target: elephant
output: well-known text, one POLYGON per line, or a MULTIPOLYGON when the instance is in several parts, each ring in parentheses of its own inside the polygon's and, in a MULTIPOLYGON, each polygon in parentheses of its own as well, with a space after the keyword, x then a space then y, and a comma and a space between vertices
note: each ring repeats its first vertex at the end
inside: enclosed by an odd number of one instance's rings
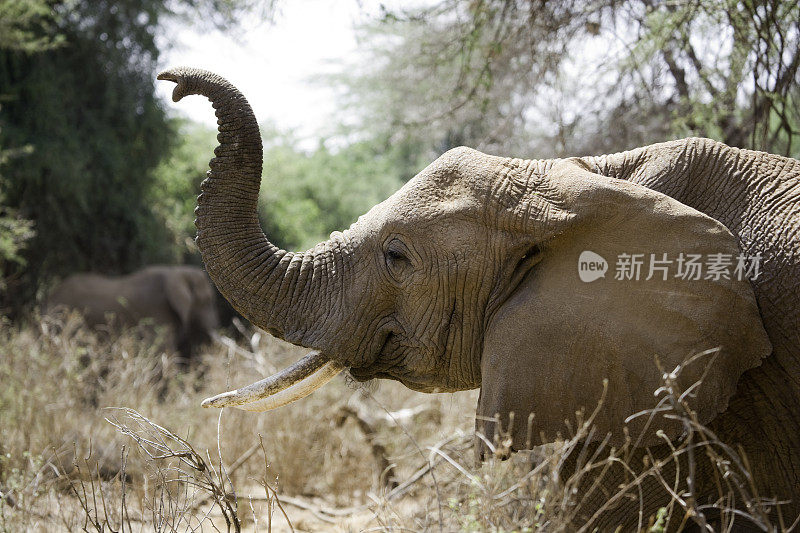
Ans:
MULTIPOLYGON (((699 419, 724 442, 744 450, 754 474, 753 484, 759 495, 786 501, 780 509, 790 524, 800 507, 800 160, 731 147, 710 139, 692 138, 665 142, 610 155, 532 160, 488 155, 466 147, 452 148, 350 226, 304 252, 290 252, 273 245, 260 228, 256 212, 262 167, 262 147, 257 120, 243 95, 226 79, 204 70, 180 67, 162 72, 157 79, 174 82, 173 101, 195 94, 207 97, 217 112, 219 141, 196 208, 197 242, 208 273, 221 292, 243 316, 275 336, 313 350, 292 366, 265 380, 206 399, 202 405, 264 411, 304 397, 346 368, 355 380, 392 379, 420 392, 444 392, 480 388, 475 427, 486 436, 508 426, 513 451, 545 443, 568 429, 564 421, 582 409, 592 411, 608 385, 603 407, 587 440, 621 444, 627 429, 643 450, 663 450, 663 437, 681 439, 681 426, 665 416, 649 425, 626 417, 654 405, 653 394, 664 378, 655 361, 669 372, 691 355, 719 348, 708 365, 684 364, 678 379, 699 419), (664 270, 664 264, 686 272, 691 258, 705 258, 703 274, 664 270), (725 261, 747 268, 745 277, 719 268, 725 261), (641 270, 642 278, 627 269, 638 259, 650 259, 641 270), (510 420, 527 420, 533 414, 533 431, 510 420)), ((698 464, 694 489, 699 500, 712 498, 713 475, 698 464)), ((607 513, 606 527, 631 519, 624 505, 607 513)), ((652 487, 641 486, 645 502, 652 487)))
POLYGON ((61 309, 77 310, 82 312, 87 325, 94 328, 103 326, 132 327, 144 320, 151 320, 156 325, 169 327, 168 346, 178 351, 186 361, 191 357, 199 345, 211 339, 219 325, 214 288, 203 270, 192 266, 173 266, 153 265, 122 277, 112 277, 89 273, 73 274, 62 281, 50 294, 45 305, 45 314, 52 314, 61 309))

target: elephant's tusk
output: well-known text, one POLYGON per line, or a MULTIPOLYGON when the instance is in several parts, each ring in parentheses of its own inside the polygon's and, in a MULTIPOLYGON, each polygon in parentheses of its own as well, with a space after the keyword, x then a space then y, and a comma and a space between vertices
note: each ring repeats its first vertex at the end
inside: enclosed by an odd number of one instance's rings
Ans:
POLYGON ((312 351, 296 363, 274 375, 242 388, 224 393, 205 399, 202 403, 202 407, 216 407, 220 408, 230 406, 249 411, 267 411, 287 404, 305 397, 331 380, 345 368, 342 364, 329 360, 318 351, 312 351))

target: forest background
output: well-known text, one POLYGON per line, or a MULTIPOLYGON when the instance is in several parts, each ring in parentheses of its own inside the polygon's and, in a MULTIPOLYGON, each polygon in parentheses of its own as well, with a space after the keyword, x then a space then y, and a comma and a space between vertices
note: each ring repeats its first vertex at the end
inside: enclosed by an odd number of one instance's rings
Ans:
MULTIPOLYGON (((374 7, 356 28, 358 55, 312 82, 336 87, 341 95, 324 134, 309 145, 271 123, 261 125, 265 144, 264 181, 258 210, 264 230, 279 246, 300 250, 347 226, 449 148, 463 144, 497 154, 536 158, 606 153, 685 136, 706 136, 740 147, 800 157, 800 5, 793 1, 711 0, 697 1, 619 0, 579 1, 433 0, 411 8, 374 7)), ((261 22, 264 32, 280 24, 284 4, 279 0, 0 0, 0 313, 14 318, 37 302, 57 280, 77 270, 121 274, 151 263, 201 263, 194 243, 193 208, 215 141, 214 129, 177 114, 156 92, 155 78, 170 43, 166 28, 179 26, 236 34, 244 20, 261 22)))

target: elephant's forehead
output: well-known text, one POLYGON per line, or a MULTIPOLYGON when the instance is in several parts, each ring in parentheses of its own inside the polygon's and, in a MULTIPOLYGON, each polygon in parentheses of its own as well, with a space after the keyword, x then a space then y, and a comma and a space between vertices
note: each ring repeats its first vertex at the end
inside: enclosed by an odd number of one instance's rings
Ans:
MULTIPOLYGON (((462 158, 459 165, 441 159, 448 159, 444 156, 416 175, 392 195, 360 217, 351 227, 349 233, 351 237, 360 238, 374 237, 388 231, 395 231, 409 234, 424 233, 429 236, 448 234, 463 222, 482 220, 493 181, 493 167, 473 160, 467 166, 462 158)), ((479 153, 465 148, 468 154, 479 153)))
POLYGON ((430 180, 418 180, 414 178, 390 197, 375 206, 359 218, 358 224, 365 228, 378 229, 387 226, 406 227, 410 228, 451 223, 459 219, 467 219, 479 216, 485 203, 475 191, 469 189, 459 190, 452 188, 442 188, 430 180))

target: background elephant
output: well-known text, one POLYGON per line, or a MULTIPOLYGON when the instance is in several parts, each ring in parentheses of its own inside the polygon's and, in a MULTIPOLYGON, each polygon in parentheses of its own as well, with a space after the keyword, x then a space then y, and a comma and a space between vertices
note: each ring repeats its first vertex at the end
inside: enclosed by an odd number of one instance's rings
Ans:
MULTIPOLYGON (((301 397, 346 367, 356 379, 391 378, 419 391, 451 391, 480 387, 477 428, 491 436, 496 419, 507 429, 512 411, 520 421, 535 413, 532 432, 519 423, 511 429, 514 450, 554 438, 579 409, 593 410, 602 393, 602 379, 609 379, 608 395, 591 441, 612 433, 612 442, 621 442, 625 416, 654 405, 653 393, 662 378, 653 361, 657 355, 665 369, 673 369, 690 354, 716 347, 723 347, 705 375, 703 367, 690 365, 680 375, 684 390, 703 376, 703 383, 690 400, 701 422, 709 424, 722 440, 747 452, 758 494, 790 502, 781 509, 790 522, 800 510, 800 303, 800 161, 731 147, 706 139, 684 139, 614 155, 566 160, 523 160, 491 156, 465 148, 450 150, 345 231, 303 253, 291 253, 274 246, 262 232, 255 212, 263 157, 258 125, 244 97, 228 81, 208 72, 180 67, 158 76, 177 83, 172 99, 199 93, 212 100, 219 120, 219 143, 197 207, 197 240, 209 273, 221 292, 251 322, 290 342, 319 350, 274 377, 206 400, 203 405, 265 410, 301 397), (718 257, 759 256, 763 270, 750 281, 733 276, 686 279, 658 275, 636 281, 606 278, 583 284, 577 274, 578 259, 587 250, 611 260, 623 254, 718 257)), ((659 418, 640 441, 659 455, 657 429, 677 440, 682 428, 659 418)), ((701 501, 714 500, 714 481, 703 465, 697 465, 695 493, 701 501)), ((609 524, 630 521, 630 508, 609 515, 609 524)), ((652 487, 642 486, 643 499, 659 506, 647 496, 652 487)), ((603 489, 593 496, 602 504, 603 489)))
POLYGON ((82 312, 87 324, 92 327, 104 325, 133 326, 144 320, 150 319, 157 325, 167 326, 170 332, 169 341, 171 349, 177 349, 183 357, 189 358, 198 345, 209 340, 219 326, 214 289, 203 270, 192 266, 150 266, 123 277, 111 277, 95 274, 75 274, 68 277, 51 292, 46 304, 46 313, 52 313, 60 309, 75 309, 82 312))

